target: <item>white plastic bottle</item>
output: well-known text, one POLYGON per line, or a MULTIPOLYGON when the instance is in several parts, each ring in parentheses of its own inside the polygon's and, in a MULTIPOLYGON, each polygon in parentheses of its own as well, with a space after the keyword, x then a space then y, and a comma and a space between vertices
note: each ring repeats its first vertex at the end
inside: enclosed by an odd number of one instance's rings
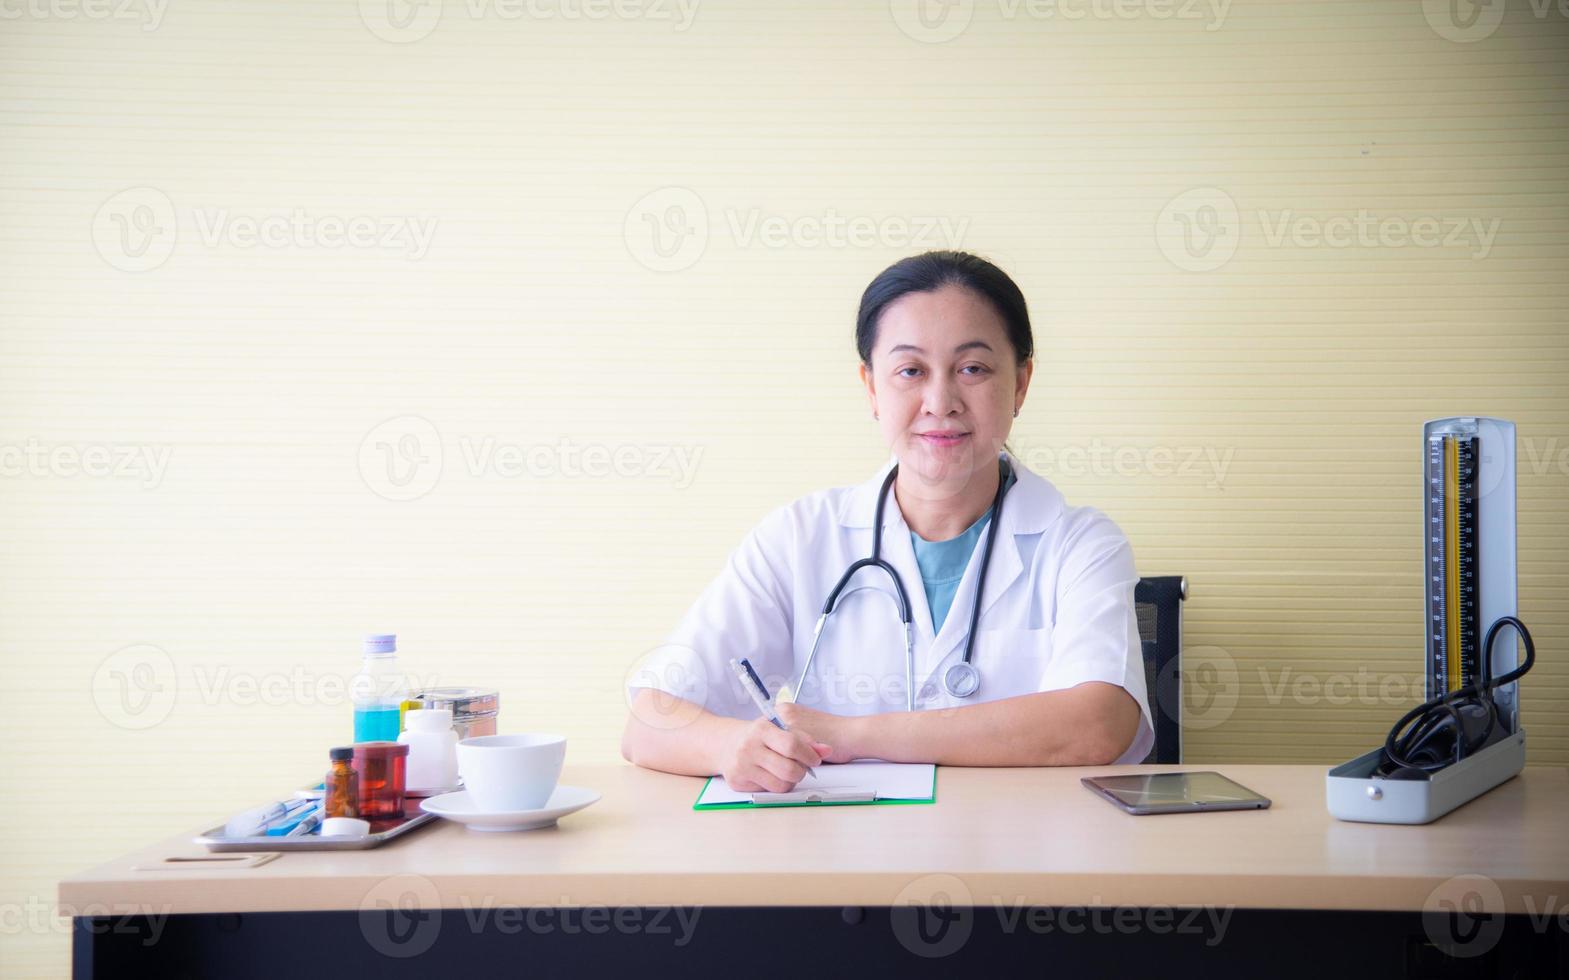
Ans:
POLYGON ((405 729, 396 740, 409 746, 406 774, 406 784, 410 792, 448 791, 454 788, 458 780, 458 768, 456 750, 459 738, 452 726, 453 715, 450 709, 408 710, 404 716, 405 729))
POLYGON ((399 734, 402 702, 406 696, 406 684, 396 662, 396 636, 391 634, 368 635, 363 642, 361 671, 350 681, 350 694, 354 709, 354 742, 395 741, 399 734))

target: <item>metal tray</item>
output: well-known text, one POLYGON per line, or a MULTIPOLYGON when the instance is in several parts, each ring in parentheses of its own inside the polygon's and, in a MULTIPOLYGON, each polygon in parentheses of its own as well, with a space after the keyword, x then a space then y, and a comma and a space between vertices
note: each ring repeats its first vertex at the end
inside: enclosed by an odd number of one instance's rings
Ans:
POLYGON ((193 842, 201 845, 214 852, 233 852, 339 850, 357 850, 375 848, 437 819, 435 814, 423 812, 416 801, 412 808, 406 802, 403 819, 396 821, 380 821, 372 823, 373 832, 362 837, 322 837, 319 832, 295 837, 271 836, 229 836, 224 833, 225 825, 218 825, 193 838, 193 842))

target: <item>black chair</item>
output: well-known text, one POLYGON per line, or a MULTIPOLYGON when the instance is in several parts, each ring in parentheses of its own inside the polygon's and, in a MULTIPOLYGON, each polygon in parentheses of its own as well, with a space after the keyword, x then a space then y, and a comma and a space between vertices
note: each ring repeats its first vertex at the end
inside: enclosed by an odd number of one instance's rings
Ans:
POLYGON ((1180 725, 1181 697, 1180 651, 1181 645, 1181 605, 1187 596, 1187 579, 1183 576, 1142 577, 1135 589, 1136 612, 1143 651, 1147 699, 1154 728, 1154 746, 1143 763, 1179 764, 1183 760, 1180 725))

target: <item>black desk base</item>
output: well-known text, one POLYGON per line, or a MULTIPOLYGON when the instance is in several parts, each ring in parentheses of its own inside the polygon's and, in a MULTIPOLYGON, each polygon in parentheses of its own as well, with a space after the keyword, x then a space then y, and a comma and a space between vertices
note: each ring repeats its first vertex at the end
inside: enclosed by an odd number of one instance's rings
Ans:
POLYGON ((75 978, 293 978, 349 976, 373 980, 585 976, 761 978, 1011 976, 1070 978, 1260 977, 1341 980, 1351 977, 1408 978, 1552 978, 1569 972, 1569 916, 1425 916, 1419 913, 1223 909, 1051 908, 771 908, 492 908, 303 912, 76 918, 72 942, 75 978))

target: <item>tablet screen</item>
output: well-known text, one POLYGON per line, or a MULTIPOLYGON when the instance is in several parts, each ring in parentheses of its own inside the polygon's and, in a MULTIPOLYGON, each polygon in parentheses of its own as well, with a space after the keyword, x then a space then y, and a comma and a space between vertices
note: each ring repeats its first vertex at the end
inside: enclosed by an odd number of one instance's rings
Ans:
POLYGON ((1101 776, 1090 781, 1128 806, 1164 806, 1186 804, 1208 804, 1264 802, 1264 798, 1220 774, 1213 772, 1192 772, 1101 776))

